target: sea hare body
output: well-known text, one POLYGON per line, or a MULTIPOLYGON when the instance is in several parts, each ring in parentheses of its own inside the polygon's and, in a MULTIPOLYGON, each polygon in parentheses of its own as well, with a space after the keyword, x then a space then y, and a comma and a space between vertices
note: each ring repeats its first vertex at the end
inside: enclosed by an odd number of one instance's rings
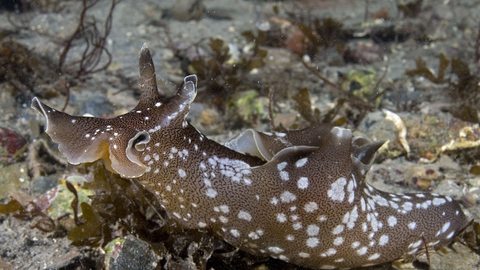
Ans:
POLYGON ((449 197, 432 194, 393 194, 382 192, 365 183, 364 179, 377 150, 382 145, 363 138, 353 137, 350 130, 328 125, 316 125, 303 130, 271 134, 247 130, 223 146, 210 140, 184 120, 196 95, 196 76, 187 76, 182 87, 172 99, 165 103, 160 102, 152 60, 148 50, 144 45, 140 58, 140 77, 141 95, 139 103, 130 113, 111 119, 103 119, 71 116, 44 105, 35 97, 31 106, 46 117, 47 131, 71 163, 76 164, 103 159, 107 167, 124 177, 137 179, 155 193, 171 217, 187 228, 199 228, 211 230, 231 244, 253 254, 267 255, 295 264, 316 269, 348 268, 388 262, 409 254, 413 255, 426 246, 430 247, 450 242, 455 233, 467 226, 467 220, 459 205, 449 197))

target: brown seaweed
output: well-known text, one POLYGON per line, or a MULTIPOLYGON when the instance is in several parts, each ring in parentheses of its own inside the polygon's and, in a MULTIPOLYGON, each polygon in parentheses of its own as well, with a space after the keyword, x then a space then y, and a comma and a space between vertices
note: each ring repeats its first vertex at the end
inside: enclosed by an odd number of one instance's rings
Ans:
POLYGON ((478 104, 480 104, 480 77, 471 71, 467 63, 457 58, 452 58, 451 61, 446 58, 444 54, 439 54, 439 67, 436 77, 425 64, 422 58, 417 59, 416 64, 416 69, 412 70, 408 70, 404 73, 411 77, 417 76, 426 78, 426 79, 435 84, 448 84, 443 90, 448 93, 455 103, 453 107, 449 110, 452 115, 465 121, 476 123, 480 122, 477 111, 478 104), (448 66, 452 75, 446 76, 448 66))
POLYGON ((167 218, 162 208, 152 194, 137 183, 132 181, 123 179, 118 176, 104 169, 99 163, 93 166, 92 174, 95 180, 89 183, 85 183, 83 188, 95 191, 96 195, 91 196, 91 204, 83 203, 80 204, 83 216, 83 220, 80 226, 72 229, 68 232, 68 238, 73 241, 73 245, 104 246, 116 237, 132 234, 148 242, 153 242, 160 241, 166 237, 165 232, 163 227, 166 223, 167 218))
POLYGON ((262 43, 260 38, 249 32, 242 34, 253 41, 255 45, 252 49, 250 54, 242 54, 238 62, 234 61, 228 47, 222 39, 216 38, 210 38, 208 44, 210 55, 203 56, 199 53, 198 58, 190 62, 189 66, 194 73, 200 78, 198 88, 209 91, 200 94, 200 98, 204 97, 209 100, 213 99, 214 104, 220 106, 234 94, 239 91, 251 88, 258 88, 258 84, 254 84, 244 78, 251 71, 264 65, 264 59, 267 55, 267 51, 260 47, 262 43))
POLYGON ((422 10, 422 8, 423 0, 416 0, 414 1, 409 1, 405 3, 397 4, 397 7, 399 11, 403 14, 405 18, 413 18, 417 17, 422 10))
POLYGON ((72 35, 68 39, 64 41, 65 44, 60 55, 58 67, 62 71, 72 75, 77 78, 84 77, 100 71, 106 70, 110 64, 112 59, 110 52, 106 49, 105 44, 108 36, 111 30, 113 10, 120 0, 112 0, 111 5, 105 20, 102 33, 97 25, 97 21, 95 17, 87 16, 87 12, 99 2, 99 0, 88 2, 87 0, 83 0, 78 26, 72 35), (70 60, 67 64, 67 59, 69 52, 73 45, 73 41, 80 38, 83 39, 85 47, 83 51, 80 59, 70 60), (106 59, 103 58, 105 54, 106 59))

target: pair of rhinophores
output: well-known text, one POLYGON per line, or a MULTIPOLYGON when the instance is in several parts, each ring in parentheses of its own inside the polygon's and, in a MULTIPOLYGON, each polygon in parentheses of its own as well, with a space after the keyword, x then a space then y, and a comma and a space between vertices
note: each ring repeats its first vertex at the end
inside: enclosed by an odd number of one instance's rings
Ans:
POLYGON ((72 165, 103 159, 107 167, 125 178, 136 179, 157 195, 168 214, 186 228, 198 228, 212 231, 229 243, 250 253, 266 255, 298 265, 316 269, 348 268, 389 262, 409 254, 414 255, 421 249, 448 243, 456 233, 468 224, 460 205, 449 197, 432 194, 395 194, 379 191, 363 181, 381 143, 353 136, 351 130, 327 125, 317 125, 301 130, 273 134, 246 130, 223 146, 207 138, 184 120, 196 95, 197 76, 193 75, 185 77, 183 85, 169 102, 162 103, 157 88, 154 66, 148 48, 143 46, 139 60, 141 97, 138 105, 130 112, 112 119, 73 116, 57 111, 34 98, 31 106, 46 118, 46 131, 72 165))

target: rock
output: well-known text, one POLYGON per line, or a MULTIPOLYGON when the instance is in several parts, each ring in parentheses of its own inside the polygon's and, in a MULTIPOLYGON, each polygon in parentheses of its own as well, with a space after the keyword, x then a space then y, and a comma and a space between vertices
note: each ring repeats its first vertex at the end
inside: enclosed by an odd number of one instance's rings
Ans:
POLYGON ((160 259, 154 252, 152 248, 148 243, 133 236, 128 236, 124 239, 115 239, 106 246, 105 268, 108 270, 121 270, 125 269, 134 270, 152 270, 156 269, 160 259))
POLYGON ((110 102, 107 97, 98 95, 93 97, 89 100, 85 102, 81 105, 80 111, 83 113, 87 113, 92 115, 96 117, 108 116, 113 115, 114 111, 114 107, 110 102))
POLYGON ((344 58, 348 61, 354 63, 365 64, 369 64, 377 62, 383 61, 383 55, 382 48, 371 40, 362 40, 360 41, 353 41, 348 43, 347 49, 344 54, 344 58))
POLYGON ((13 163, 15 160, 26 148, 27 141, 17 133, 6 128, 0 127, 0 161, 8 163, 13 163))
MULTIPOLYGON (((373 112, 366 115, 359 125, 357 130, 354 134, 355 136, 362 135, 370 138, 375 141, 388 140, 386 158, 393 158, 398 156, 404 152, 404 150, 400 143, 398 139, 399 132, 393 122, 386 119, 384 112, 376 111, 378 112, 373 112)), ((384 151, 384 147, 378 151, 381 153, 384 151)))
POLYGON ((10 165, 0 169, 0 200, 6 198, 10 191, 17 190, 28 187, 28 183, 30 179, 28 175, 28 171, 26 163, 22 162, 23 163, 18 163, 10 165))
MULTIPOLYGON (((466 246, 459 243, 454 243, 450 248, 446 248, 447 253, 445 255, 441 252, 431 252, 430 254, 429 269, 446 269, 453 270, 470 269, 474 269, 477 267, 480 256, 472 251, 466 246)), ((427 258, 424 254, 423 256, 419 258, 419 261, 424 262, 428 262, 427 258)))
POLYGON ((169 15, 170 15, 177 20, 182 21, 199 20, 203 16, 205 9, 203 4, 203 0, 180 0, 175 2, 171 7, 169 11, 169 15))
POLYGON ((35 195, 39 195, 44 193, 58 185, 58 180, 53 178, 41 176, 33 180, 32 191, 35 195))

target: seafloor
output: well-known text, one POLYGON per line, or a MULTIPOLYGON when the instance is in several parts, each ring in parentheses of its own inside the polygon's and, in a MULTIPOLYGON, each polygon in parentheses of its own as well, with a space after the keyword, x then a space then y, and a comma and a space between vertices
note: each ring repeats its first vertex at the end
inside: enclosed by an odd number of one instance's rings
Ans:
MULTIPOLYGON (((354 134, 389 142, 379 153, 367 180, 377 188, 392 192, 413 192, 428 191, 451 196, 461 204, 469 218, 479 221, 480 151, 479 107, 480 102, 480 2, 473 0, 442 1, 310 0, 259 1, 233 0, 166 0, 162 1, 108 0, 9 0, 0 3, 0 269, 303 269, 280 261, 248 255, 203 232, 182 230, 169 223, 160 207, 146 191, 103 170, 101 165, 70 166, 44 131, 45 120, 29 107, 34 96, 53 107, 77 115, 90 114, 99 117, 111 117, 130 111, 138 102, 138 55, 145 42, 152 52, 161 95, 167 99, 174 94, 186 75, 196 73, 199 77, 199 92, 188 117, 189 122, 216 141, 224 142, 247 127, 265 131, 302 128, 315 123, 328 122, 354 130, 354 134), (103 183, 96 186, 84 181, 94 179, 103 183)), ((480 258, 476 240, 459 237, 452 245, 441 250, 367 269, 478 269, 480 258)))

